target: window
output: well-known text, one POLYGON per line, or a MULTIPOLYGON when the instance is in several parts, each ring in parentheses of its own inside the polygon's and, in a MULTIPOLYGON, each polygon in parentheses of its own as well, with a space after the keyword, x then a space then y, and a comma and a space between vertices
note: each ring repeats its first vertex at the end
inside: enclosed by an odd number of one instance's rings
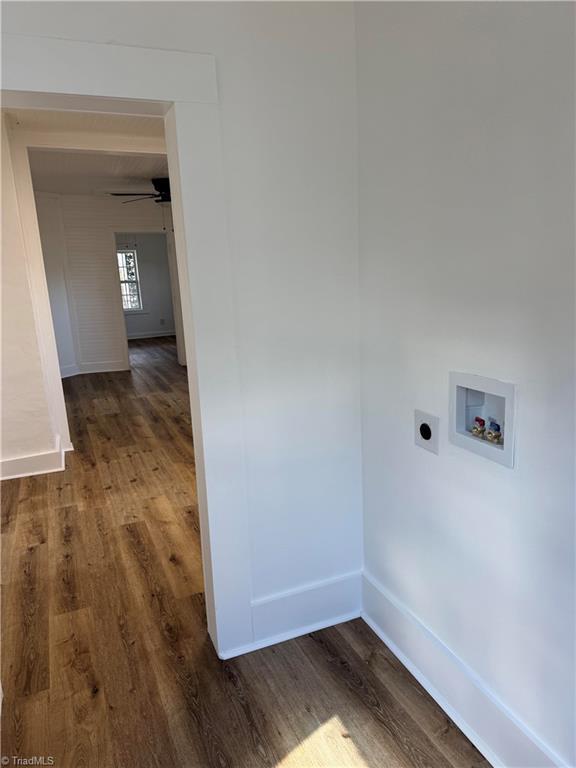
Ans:
POLYGON ((117 251, 118 266, 120 279, 123 307, 124 311, 142 310, 142 304, 138 272, 136 249, 124 249, 117 251))

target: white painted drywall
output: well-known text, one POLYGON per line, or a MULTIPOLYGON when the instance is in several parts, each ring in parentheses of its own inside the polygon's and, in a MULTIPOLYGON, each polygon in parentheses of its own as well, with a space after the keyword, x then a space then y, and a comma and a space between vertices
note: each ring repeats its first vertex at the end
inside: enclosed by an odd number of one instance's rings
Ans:
POLYGON ((176 247, 172 215, 172 209, 171 204, 161 204, 164 221, 164 229, 166 236, 166 242, 168 266, 170 281, 172 306, 174 319, 176 346, 177 350, 177 358, 180 365, 186 365, 186 351, 185 346, 180 283, 177 261, 176 247))
MULTIPOLYGON (((460 681, 441 677, 454 658, 480 698, 466 702, 468 724, 479 732, 487 726, 478 701, 491 700, 505 719, 506 715, 562 762, 573 762, 573 397, 573 49, 571 9, 567 4, 358 4, 363 378, 366 595, 373 619, 388 616, 400 652, 410 658, 409 632, 419 635, 419 664, 440 690, 460 681), (511 381, 518 386, 518 466, 511 471, 447 444, 448 370, 468 371, 511 381), (440 456, 417 450, 411 427, 415 407, 441 416, 440 456), (377 611, 387 594, 394 609, 377 611)), ((297 631, 322 613, 327 588, 336 612, 357 606, 362 531, 356 333, 355 107, 353 18, 346 4, 141 5, 136 26, 126 6, 113 4, 108 15, 92 4, 68 4, 66 16, 40 4, 5 4, 5 29, 14 32, 214 52, 218 62, 230 242, 234 263, 235 319, 247 456, 255 631, 262 644, 297 631), (347 588, 333 593, 336 575, 347 588)), ((214 414, 218 391, 210 392, 210 413, 214 414)), ((507 743, 516 766, 521 753, 507 743)))
POLYGON ((4 476, 4 464, 10 460, 54 450, 58 439, 51 420, 43 377, 25 257, 23 235, 18 206, 7 131, 3 117, 2 123, 2 326, 4 331, 1 351, 2 421, 1 459, 4 476))
MULTIPOLYGON (((65 14, 39 2, 20 9, 16 4, 4 6, 4 32, 213 53, 218 63, 225 183, 234 274, 236 350, 242 377, 242 408, 247 455, 246 478, 249 493, 253 597, 258 599, 353 572, 361 568, 361 491, 359 398, 357 341, 357 256, 356 249, 354 24, 350 4, 141 4, 136 25, 130 7, 114 3, 104 14, 99 6, 70 4, 65 14)), ((292 627, 301 626, 299 611, 293 609, 292 627)))
POLYGON ((135 248, 137 253, 138 273, 143 307, 142 311, 124 311, 128 339, 173 335, 175 332, 169 269, 168 265, 166 235, 162 233, 152 233, 117 233, 116 240, 118 248, 135 248))
POLYGON ((36 196, 36 204, 46 277, 50 299, 50 304, 56 339, 61 376, 65 377, 79 372, 71 322, 66 274, 67 264, 66 239, 64 230, 59 196, 39 192, 36 196))
MULTIPOLYGON (((560 762, 574 766, 574 584, 574 5, 539 3, 359 3, 357 7, 359 98, 361 291, 363 314, 363 424, 365 568, 372 578, 364 608, 390 618, 385 630, 397 634, 397 645, 410 657, 410 637, 420 631, 422 672, 433 678, 453 653, 491 696, 560 762), (514 471, 447 443, 449 370, 469 372, 513 382, 517 387, 517 451, 514 471), (415 407, 439 415, 442 427, 439 457, 416 448, 412 437, 415 407), (385 591, 404 615, 405 627, 386 606, 385 591), (426 626, 445 647, 439 656, 426 626), (374 580, 385 589, 374 597, 374 580)), ((479 733, 492 729, 494 751, 503 720, 490 724, 475 703, 468 709, 468 724, 479 733)), ((456 678, 440 673, 434 684, 445 695, 456 678)), ((506 766, 523 764, 520 750, 506 766)))

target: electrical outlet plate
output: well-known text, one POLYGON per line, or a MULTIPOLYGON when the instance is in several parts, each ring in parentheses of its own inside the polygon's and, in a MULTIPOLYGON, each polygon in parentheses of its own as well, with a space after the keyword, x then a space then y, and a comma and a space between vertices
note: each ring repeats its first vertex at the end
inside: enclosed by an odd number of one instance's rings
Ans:
POLYGON ((415 410, 414 415, 414 428, 415 444, 435 454, 439 454, 439 426, 440 422, 439 417, 430 414, 419 410, 415 410))

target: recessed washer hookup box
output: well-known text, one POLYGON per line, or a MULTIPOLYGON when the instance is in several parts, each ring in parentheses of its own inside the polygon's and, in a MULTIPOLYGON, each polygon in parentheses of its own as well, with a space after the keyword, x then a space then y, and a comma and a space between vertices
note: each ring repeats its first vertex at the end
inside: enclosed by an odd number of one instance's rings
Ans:
POLYGON ((515 386, 510 383, 478 375, 455 372, 450 372, 450 396, 449 438, 452 443, 486 458, 511 468, 514 466, 515 428, 515 386))

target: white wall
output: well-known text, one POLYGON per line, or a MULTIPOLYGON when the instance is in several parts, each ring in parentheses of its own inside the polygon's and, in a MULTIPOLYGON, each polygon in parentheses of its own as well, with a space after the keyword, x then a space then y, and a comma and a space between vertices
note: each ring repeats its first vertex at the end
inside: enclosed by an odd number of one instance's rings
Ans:
POLYGON ((50 415, 45 388, 26 263, 22 227, 19 213, 7 131, 3 118, 2 126, 2 326, 4 330, 1 353, 2 387, 1 409, 2 413, 1 467, 3 477, 19 474, 26 466, 18 463, 21 458, 54 451, 57 447, 54 430, 50 415))
POLYGON ((365 531, 365 613, 434 687, 437 695, 488 754, 506 755, 506 765, 531 766, 574 761, 572 738, 573 711, 573 311, 572 12, 568 4, 358 4, 357 14, 359 68, 361 257, 364 438, 360 445, 356 342, 357 286, 354 18, 348 4, 140 4, 135 26, 132 7, 115 2, 103 15, 100 4, 4 4, 5 31, 215 53, 218 65, 230 239, 235 271, 237 349, 241 372, 251 526, 254 635, 258 641, 360 608, 356 574, 362 565, 360 461, 364 455, 365 531), (511 471, 447 444, 448 371, 455 368, 516 382, 519 406, 517 468, 511 471), (442 431, 439 457, 413 447, 413 408, 426 409, 441 416, 442 431))
POLYGON ((520 739, 505 716, 490 719, 496 710, 517 718, 524 730, 558 763, 574 764, 574 229, 574 7, 570 4, 428 3, 362 3, 357 6, 359 81, 361 292, 363 311, 363 432, 366 584, 365 610, 507 767, 551 764, 520 739), (513 471, 448 444, 448 371, 477 373, 517 384, 517 466, 513 471), (440 456, 414 447, 413 411, 419 407, 441 418, 440 456))
POLYGON ((118 248, 135 248, 137 253, 138 272, 143 310, 124 312, 128 339, 139 338, 148 338, 157 336, 174 335, 175 331, 170 278, 168 263, 166 237, 163 233, 152 233, 117 233, 116 240, 118 248))
POLYGON ((345 4, 269 4, 141 3, 136 24, 132 5, 111 3, 104 14, 99 3, 67 4, 4 5, 4 31, 179 50, 212 52, 217 58, 229 232, 235 272, 237 350, 241 370, 252 544, 252 579, 258 638, 298 629, 309 616, 328 621, 341 613, 359 612, 358 572, 361 567, 360 425, 357 344, 357 268, 355 179, 354 32, 352 8, 345 4), (336 582, 338 595, 324 600, 325 580, 350 574, 350 578, 336 582), (283 624, 271 615, 269 596, 283 599, 283 624), (318 587, 292 598, 283 593, 312 585, 318 587))
MULTIPOLYGON (((122 308, 115 250, 116 246, 115 233, 148 228, 162 230, 163 218, 161 208, 148 200, 131 205, 122 205, 122 200, 111 197, 88 195, 59 195, 38 193, 36 197, 43 251, 62 376, 68 376, 83 372, 120 370, 129 368, 126 343, 126 330, 122 308)), ((168 316, 167 321, 173 330, 173 318, 168 316)), ((168 300, 170 291, 168 276, 168 300)))
POLYGON ((70 314, 67 277, 67 249, 59 195, 37 194, 36 201, 38 220, 52 316, 57 345, 61 375, 65 377, 79 372, 70 314))

